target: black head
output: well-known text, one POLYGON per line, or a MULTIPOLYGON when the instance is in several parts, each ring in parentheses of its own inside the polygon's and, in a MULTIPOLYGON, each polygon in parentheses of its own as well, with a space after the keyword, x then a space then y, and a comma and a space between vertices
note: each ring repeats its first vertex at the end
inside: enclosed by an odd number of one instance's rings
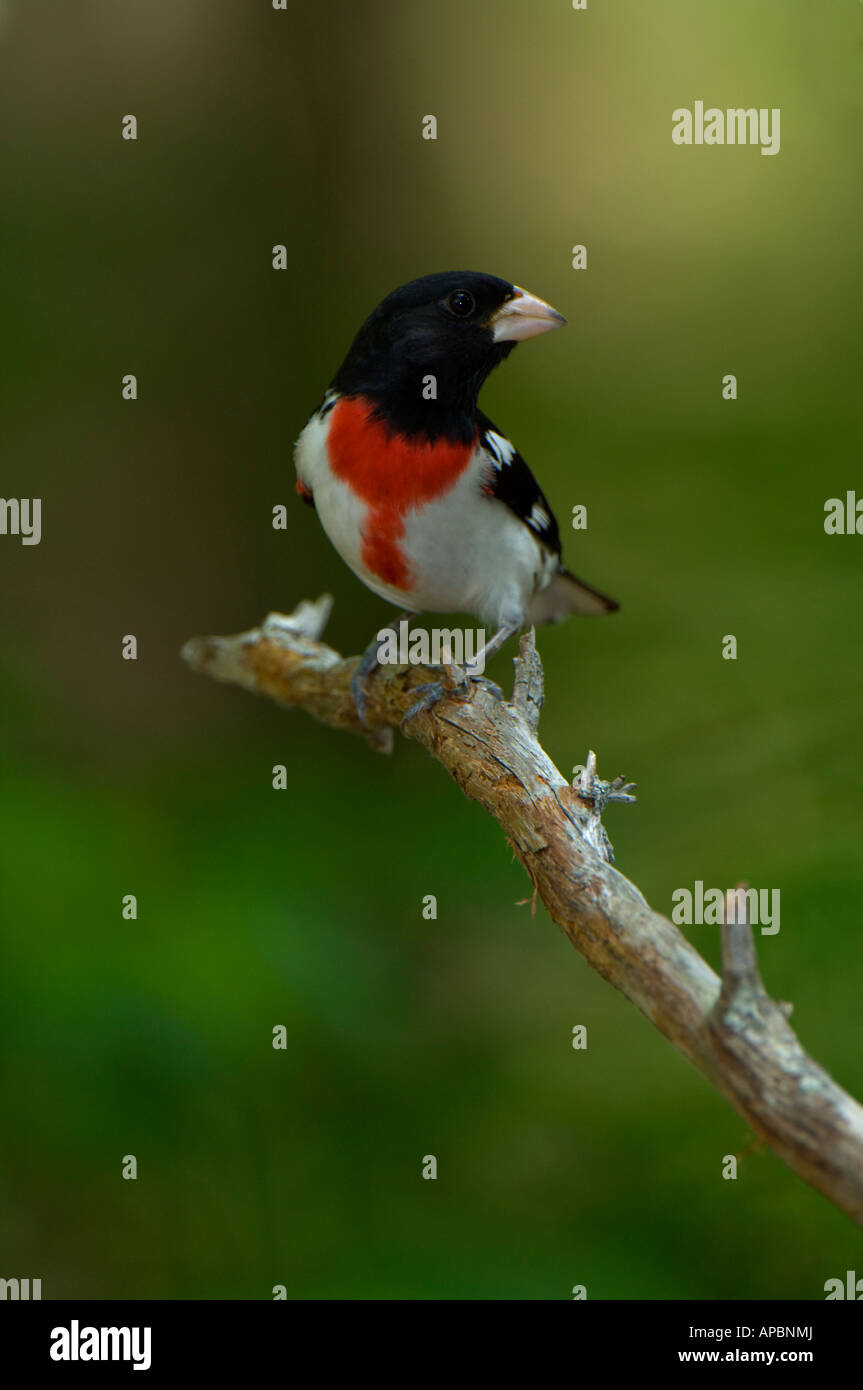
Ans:
POLYGON ((343 394, 364 394, 378 401, 380 413, 405 432, 468 437, 479 391, 487 375, 519 341, 563 324, 565 320, 550 306, 503 279, 476 272, 443 272, 416 279, 389 294, 364 322, 331 386, 343 394))

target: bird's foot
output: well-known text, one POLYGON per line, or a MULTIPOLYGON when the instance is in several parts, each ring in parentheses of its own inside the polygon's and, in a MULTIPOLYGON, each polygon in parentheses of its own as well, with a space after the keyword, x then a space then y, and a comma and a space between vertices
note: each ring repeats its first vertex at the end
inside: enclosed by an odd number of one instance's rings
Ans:
POLYGON ((466 703, 472 696, 474 685, 481 685, 489 691, 495 699, 504 699, 502 689, 491 680, 481 675, 473 674, 469 668, 465 669, 450 665, 429 668, 442 671, 442 678, 418 687, 413 693, 418 697, 403 717, 401 723, 402 728, 418 715, 433 708, 445 695, 466 703))
POLYGON ((488 690, 491 695, 499 701, 503 701, 504 697, 503 690, 494 682, 488 678, 479 675, 475 675, 468 678, 475 684, 479 685, 488 690))
POLYGON ((389 626, 378 633, 369 644, 356 666, 350 684, 350 693, 359 720, 364 729, 369 729, 366 716, 367 706, 367 693, 369 682, 380 666, 381 643, 399 629, 403 620, 408 622, 416 616, 413 612, 403 611, 389 626))
POLYGON ((366 717, 368 684, 379 668, 378 654, 379 650, 379 639, 376 635, 368 646, 357 664, 351 679, 350 688, 351 697, 360 722, 364 728, 369 729, 366 717))
POLYGON ((359 721, 364 727, 368 728, 366 717, 368 675, 360 671, 359 666, 351 679, 350 690, 352 699, 359 721))

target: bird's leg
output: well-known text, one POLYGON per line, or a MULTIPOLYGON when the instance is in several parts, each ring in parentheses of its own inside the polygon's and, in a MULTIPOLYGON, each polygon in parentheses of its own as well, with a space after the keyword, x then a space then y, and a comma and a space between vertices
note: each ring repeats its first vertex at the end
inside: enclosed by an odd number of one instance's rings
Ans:
POLYGON ((497 698, 502 699, 504 695, 497 685, 478 673, 483 669, 487 659, 495 654, 506 641, 518 631, 518 624, 509 624, 499 628, 470 663, 466 664, 462 672, 462 680, 447 687, 442 679, 419 687, 413 692, 419 697, 402 718, 402 726, 420 713, 433 707, 446 694, 463 699, 469 698, 471 691, 471 682, 482 684, 497 698))
POLYGON ((487 660, 497 652, 518 630, 519 624, 508 624, 500 627, 496 633, 488 640, 472 662, 466 665, 465 672, 467 678, 493 688, 497 693, 499 698, 503 698, 499 687, 476 672, 483 669, 487 660))
MULTIPOLYGON (((351 680, 351 694, 360 722, 367 727, 365 715, 366 709, 366 691, 369 680, 379 666, 378 656, 383 640, 376 634, 366 649, 357 665, 351 680)), ((401 611, 391 625, 397 630, 401 622, 416 617, 415 613, 408 611, 401 611)))

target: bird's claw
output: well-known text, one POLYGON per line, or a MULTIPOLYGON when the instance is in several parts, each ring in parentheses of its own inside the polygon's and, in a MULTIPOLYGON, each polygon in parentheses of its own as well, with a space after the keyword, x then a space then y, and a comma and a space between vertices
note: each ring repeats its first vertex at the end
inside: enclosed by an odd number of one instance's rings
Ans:
POLYGON ((445 694, 454 694, 454 691, 445 689, 443 681, 435 681, 416 688, 413 693, 419 697, 410 707, 400 721, 401 728, 420 714, 434 707, 445 694))
POLYGON ((350 686, 350 692, 358 718, 362 726, 367 729, 366 711, 367 705, 366 682, 361 676, 355 674, 352 678, 350 686))
POLYGON ((474 685, 483 685, 496 699, 503 700, 503 693, 500 687, 484 676, 470 674, 455 667, 442 667, 442 679, 415 688, 414 694, 419 697, 411 706, 401 720, 401 728, 418 715, 431 709, 446 695, 463 702, 469 701, 472 695, 474 685))
POLYGON ((469 678, 476 684, 482 686, 496 699, 501 701, 505 698, 501 687, 491 680, 483 676, 476 675, 469 678))

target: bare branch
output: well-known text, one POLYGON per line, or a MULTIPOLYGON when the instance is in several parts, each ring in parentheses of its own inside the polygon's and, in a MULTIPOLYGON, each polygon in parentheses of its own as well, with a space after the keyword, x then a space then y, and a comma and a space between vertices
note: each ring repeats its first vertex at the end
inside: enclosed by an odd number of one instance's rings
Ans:
POLYGON ((514 663, 515 671, 512 704, 515 709, 522 714, 531 732, 537 731, 544 700, 544 674, 540 658, 535 646, 535 634, 533 628, 529 633, 523 634, 519 643, 519 654, 514 663))
MULTIPOLYGON (((597 777, 593 752, 571 788, 535 738, 542 701, 542 670, 531 633, 522 637, 513 702, 501 702, 480 684, 466 701, 453 694, 411 721, 405 730, 446 767, 462 790, 497 819, 551 916, 594 969, 623 994, 685 1055, 789 1166, 855 1220, 863 1225, 863 1108, 805 1053, 788 1022, 788 1009, 767 997, 758 973, 751 930, 744 915, 733 921, 729 899, 723 934, 722 982, 675 925, 649 907, 636 887, 613 868, 600 814, 609 801, 635 799, 621 777, 608 784, 597 777)), ((376 747, 386 747, 415 699, 411 692, 430 678, 424 668, 383 667, 369 684, 367 715, 372 732, 360 725, 350 694, 350 680, 358 658, 344 659, 319 640, 332 603, 326 597, 287 616, 271 614, 260 628, 236 636, 192 639, 183 650, 191 668, 305 711, 330 726, 366 737, 376 747)))

